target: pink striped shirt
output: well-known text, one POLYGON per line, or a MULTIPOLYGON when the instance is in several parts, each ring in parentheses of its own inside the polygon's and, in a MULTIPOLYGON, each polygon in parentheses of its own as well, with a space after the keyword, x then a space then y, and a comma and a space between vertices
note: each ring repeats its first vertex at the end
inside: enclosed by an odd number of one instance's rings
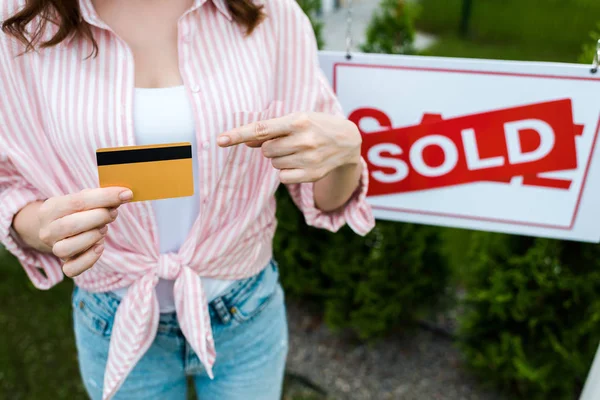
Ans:
MULTIPOLYGON (((201 278, 240 279, 259 273, 272 256, 272 239, 276 226, 274 193, 279 184, 277 172, 259 150, 240 146, 225 150, 215 144, 217 134, 257 120, 272 118, 299 111, 314 111, 341 114, 341 108, 319 67, 314 35, 308 19, 293 0, 264 1, 267 18, 249 38, 233 20, 224 0, 197 0, 178 22, 179 68, 194 110, 198 145, 200 214, 179 254, 159 254, 155 220, 149 203, 143 202, 124 205, 106 240, 105 251, 98 264, 75 279, 76 284, 89 291, 104 292, 130 286, 116 314, 104 384, 104 398, 111 398, 153 341, 160 316, 154 288, 159 278, 175 280, 175 305, 181 329, 210 374, 216 356, 201 278)), ((98 186, 95 152, 97 148, 135 145, 131 106, 134 86, 134 60, 129 47, 100 20, 89 0, 79 0, 83 17, 91 26, 100 50, 97 57, 86 59, 92 49, 90 42, 74 37, 54 47, 16 57, 24 48, 6 34, 0 34, 0 241, 17 256, 36 288, 48 289, 63 279, 59 259, 24 248, 11 232, 12 217, 30 202, 98 186)), ((315 207, 312 183, 287 186, 309 225, 335 231, 347 223, 356 233, 364 235, 375 225, 371 210, 366 201, 368 174, 365 166, 359 189, 342 210, 326 214, 315 207)), ((23 4, 23 0, 1 0, 0 20, 4 20, 23 4)))

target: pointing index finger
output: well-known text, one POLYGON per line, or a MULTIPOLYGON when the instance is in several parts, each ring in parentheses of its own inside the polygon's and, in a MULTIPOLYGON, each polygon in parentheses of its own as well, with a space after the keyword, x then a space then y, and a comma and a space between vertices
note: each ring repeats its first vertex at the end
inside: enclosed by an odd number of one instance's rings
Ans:
POLYGON ((218 144, 223 147, 227 147, 244 143, 255 142, 262 142, 290 134, 292 130, 290 129, 289 117, 280 117, 280 118, 258 121, 234 129, 220 135, 217 140, 218 144))

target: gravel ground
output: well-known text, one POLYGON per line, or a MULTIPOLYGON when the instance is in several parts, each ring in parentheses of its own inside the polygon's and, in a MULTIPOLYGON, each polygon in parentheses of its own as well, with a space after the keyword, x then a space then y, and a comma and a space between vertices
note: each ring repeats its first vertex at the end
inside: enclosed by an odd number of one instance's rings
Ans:
MULTIPOLYGON (((290 351, 288 361, 288 370, 292 377, 297 376, 307 379, 326 391, 329 399, 346 400, 506 400, 497 394, 481 389, 477 384, 460 366, 460 355, 449 340, 424 330, 418 330, 412 337, 402 338, 388 338, 370 346, 352 340, 331 332, 313 316, 296 304, 288 304, 290 339, 290 351)), ((312 390, 308 389, 301 379, 289 379, 288 392, 302 392, 305 399, 318 399, 324 396, 309 395, 312 390), (297 389, 304 386, 303 390, 297 389)), ((285 398, 299 398, 297 394, 285 398)))

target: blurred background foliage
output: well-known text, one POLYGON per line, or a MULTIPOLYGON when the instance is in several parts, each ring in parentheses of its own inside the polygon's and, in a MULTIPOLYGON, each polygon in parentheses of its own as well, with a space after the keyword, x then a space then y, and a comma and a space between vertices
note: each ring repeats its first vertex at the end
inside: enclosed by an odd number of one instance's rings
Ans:
MULTIPOLYGON (((344 227, 337 235, 308 227, 284 189, 277 192, 279 225, 275 241, 275 254, 281 266, 282 281, 289 297, 313 307, 333 329, 350 329, 365 341, 414 328, 424 317, 451 309, 460 309, 455 341, 463 353, 466 365, 486 384, 493 385, 516 399, 575 399, 579 394, 600 339, 600 249, 597 245, 380 221, 374 231, 362 239, 344 227)), ((383 0, 367 31, 361 51, 461 57, 591 63, 596 41, 600 36, 600 0, 423 0, 417 1, 383 0), (437 39, 433 46, 419 53, 413 45, 417 31, 433 34, 437 39)), ((68 399, 85 398, 77 369, 70 313, 71 282, 67 280, 48 293, 35 290, 10 254, 0 251, 0 399, 68 399)), ((322 24, 318 19, 319 0, 298 1, 310 17, 322 47, 322 24)))

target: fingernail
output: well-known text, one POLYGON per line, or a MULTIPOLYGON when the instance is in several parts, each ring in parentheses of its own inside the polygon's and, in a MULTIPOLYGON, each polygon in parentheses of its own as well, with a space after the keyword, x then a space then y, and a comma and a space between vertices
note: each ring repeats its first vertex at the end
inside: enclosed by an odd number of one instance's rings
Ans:
POLYGON ((100 229, 99 228, 99 232, 103 235, 106 234, 108 230, 108 226, 105 226, 100 229))
POLYGON ((129 200, 133 199, 133 193, 131 190, 128 190, 121 192, 119 195, 120 200, 125 201, 129 201, 129 200))
POLYGON ((110 214, 110 215, 113 219, 117 217, 118 214, 118 210, 116 209, 112 209, 109 214, 110 214))
POLYGON ((228 136, 220 136, 219 138, 218 136, 217 143, 220 145, 226 145, 230 143, 231 142, 231 138, 228 136))
POLYGON ((102 253, 104 249, 104 245, 100 244, 95 247, 94 251, 98 254, 102 253))

